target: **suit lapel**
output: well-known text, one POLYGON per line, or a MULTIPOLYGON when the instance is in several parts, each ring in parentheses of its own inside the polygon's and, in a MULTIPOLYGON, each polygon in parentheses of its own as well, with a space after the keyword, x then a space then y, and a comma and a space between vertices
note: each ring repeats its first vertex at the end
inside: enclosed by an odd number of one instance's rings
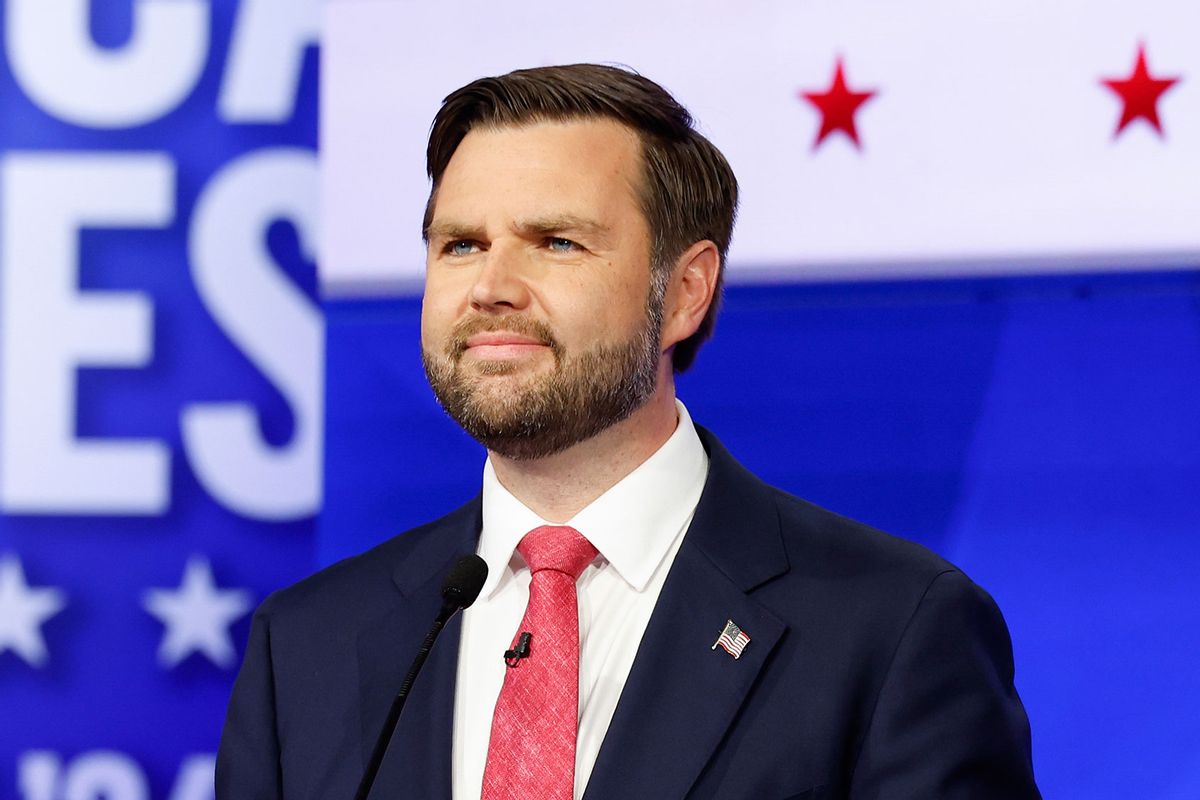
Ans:
POLYGON ((683 798, 716 750, 787 626, 751 596, 753 589, 787 570, 774 501, 769 489, 737 464, 711 435, 698 428, 711 459, 705 491, 655 607, 587 787, 585 800, 627 797, 631 793, 662 798, 683 798), (730 618, 752 639, 738 660, 713 645, 730 618))
POLYGON ((695 548, 681 550, 652 617, 587 786, 585 800, 640 796, 666 798, 683 798, 719 744, 784 629, 784 625, 729 582, 695 548), (727 619, 733 619, 752 639, 737 661, 721 648, 711 649, 727 619))
MULTIPOLYGON (((412 537, 412 546, 392 560, 396 565, 392 578, 397 589, 387 607, 366 625, 358 638, 362 740, 362 762, 365 767, 397 691, 441 605, 440 588, 446 572, 458 557, 474 550, 479 530, 479 498, 445 519, 401 537, 399 544, 412 537)), ((374 798, 450 798, 454 696, 462 614, 456 615, 442 632, 409 695, 370 796, 374 798)))

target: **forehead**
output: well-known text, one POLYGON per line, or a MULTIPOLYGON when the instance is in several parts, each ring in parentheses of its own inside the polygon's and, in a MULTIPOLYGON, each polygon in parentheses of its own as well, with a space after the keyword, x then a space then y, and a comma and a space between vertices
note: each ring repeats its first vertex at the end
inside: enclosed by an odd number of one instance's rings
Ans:
POLYGON ((518 214, 553 210, 597 214, 623 213, 636 206, 641 177, 641 145, 636 132, 616 121, 592 119, 535 123, 517 126, 473 128, 458 146, 439 182, 433 218, 487 215, 503 206, 518 214))

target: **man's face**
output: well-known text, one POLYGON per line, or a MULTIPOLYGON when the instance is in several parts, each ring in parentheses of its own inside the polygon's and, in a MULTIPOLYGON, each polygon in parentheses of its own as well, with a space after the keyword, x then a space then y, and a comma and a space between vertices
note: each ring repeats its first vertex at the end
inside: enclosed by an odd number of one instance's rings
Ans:
POLYGON ((636 198, 642 157, 635 133, 611 121, 574 121, 471 131, 462 141, 442 176, 428 233, 427 271, 422 320, 422 347, 426 373, 438 399, 457 422, 492 451, 520 460, 557 453, 628 417, 655 392, 659 368, 662 297, 651 292, 650 233, 636 198))

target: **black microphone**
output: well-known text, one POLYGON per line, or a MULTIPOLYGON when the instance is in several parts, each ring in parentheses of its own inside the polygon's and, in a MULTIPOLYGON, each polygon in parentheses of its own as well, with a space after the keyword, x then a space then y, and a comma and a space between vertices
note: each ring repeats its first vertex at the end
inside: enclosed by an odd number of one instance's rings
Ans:
POLYGON ((442 596, 444 601, 443 612, 449 607, 449 617, 458 610, 470 607, 477 598, 488 575, 488 568, 484 559, 474 553, 460 558, 448 573, 442 587, 442 596))
POLYGON ((455 613, 470 606, 477 598, 487 577, 488 569, 486 562, 478 555, 470 554, 460 558, 447 574, 442 587, 443 604, 430 630, 422 644, 393 702, 356 793, 355 800, 366 800, 372 787, 397 724, 406 699, 441 630, 455 613))

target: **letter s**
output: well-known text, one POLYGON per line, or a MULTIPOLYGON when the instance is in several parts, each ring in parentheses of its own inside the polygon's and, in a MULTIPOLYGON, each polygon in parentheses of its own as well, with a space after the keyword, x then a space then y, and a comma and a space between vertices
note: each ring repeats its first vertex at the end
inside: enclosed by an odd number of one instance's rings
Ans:
POLYGON ((281 148, 249 154, 227 165, 205 188, 193 213, 189 250, 194 279, 202 300, 222 329, 285 396, 295 418, 293 439, 283 448, 274 448, 262 440, 255 410, 247 403, 197 403, 182 411, 182 432, 186 455, 199 480, 214 497, 230 508, 252 518, 274 520, 296 519, 316 513, 321 502, 321 449, 323 429, 324 322, 309 299, 273 264, 266 246, 266 229, 281 217, 295 223, 303 250, 311 257, 316 248, 317 160, 310 150, 281 148))

